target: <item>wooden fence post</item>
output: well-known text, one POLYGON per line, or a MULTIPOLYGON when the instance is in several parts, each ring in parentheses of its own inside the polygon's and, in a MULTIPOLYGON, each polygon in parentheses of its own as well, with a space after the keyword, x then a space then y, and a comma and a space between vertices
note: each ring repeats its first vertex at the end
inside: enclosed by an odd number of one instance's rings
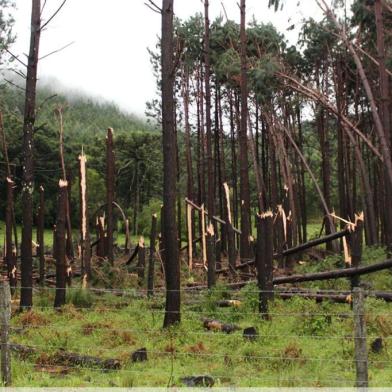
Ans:
POLYGON ((263 318, 268 319, 268 300, 273 299, 273 215, 271 211, 267 212, 256 216, 257 228, 256 259, 256 263, 258 286, 260 291, 259 294, 259 310, 263 318))
POLYGON ((149 297, 152 297, 154 294, 154 284, 155 256, 156 248, 157 226, 157 214, 153 214, 152 217, 151 231, 150 238, 150 252, 149 256, 148 275, 147 292, 149 297))
POLYGON ((210 223, 207 229, 206 248, 207 246, 207 265, 208 271, 207 275, 208 281, 208 288, 210 289, 215 286, 216 280, 216 260, 215 239, 214 226, 210 223))
POLYGON ((359 287, 355 287, 353 291, 353 300, 354 322, 354 333, 355 353, 356 375, 356 387, 363 388, 368 388, 368 357, 366 341, 366 330, 364 306, 364 294, 363 289, 359 287))
POLYGON ((8 343, 9 337, 9 326, 11 315, 11 296, 9 283, 6 281, 0 281, 0 329, 1 361, 1 381, 4 386, 11 386, 11 357, 8 343))

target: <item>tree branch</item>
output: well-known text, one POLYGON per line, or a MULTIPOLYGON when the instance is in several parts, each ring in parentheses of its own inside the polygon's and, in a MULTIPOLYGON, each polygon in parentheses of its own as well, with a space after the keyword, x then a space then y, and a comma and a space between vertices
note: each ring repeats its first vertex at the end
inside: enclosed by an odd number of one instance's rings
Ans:
POLYGON ((61 10, 64 6, 67 1, 68 0, 63 0, 63 1, 59 7, 58 8, 46 22, 41 26, 40 30, 42 31, 56 16, 61 10))
POLYGON ((54 54, 58 53, 63 50, 67 48, 76 42, 74 41, 71 42, 60 48, 49 53, 45 55, 38 59, 41 60, 42 60, 54 54))
POLYGON ((156 3, 151 0, 148 0, 148 4, 147 2, 143 3, 150 9, 154 12, 161 14, 162 14, 162 10, 156 3))

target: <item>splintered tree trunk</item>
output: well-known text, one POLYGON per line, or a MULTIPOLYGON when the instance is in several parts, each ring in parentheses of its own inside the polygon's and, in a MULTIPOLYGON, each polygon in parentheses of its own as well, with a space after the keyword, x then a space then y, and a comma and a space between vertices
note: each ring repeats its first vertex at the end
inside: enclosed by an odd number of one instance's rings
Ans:
POLYGON ((173 50, 174 46, 173 31, 173 0, 162 0, 162 36, 161 40, 162 82, 162 117, 163 139, 164 182, 163 187, 163 212, 164 218, 163 237, 165 253, 166 303, 164 323, 164 328, 180 322, 180 271, 175 204, 176 202, 176 180, 177 176, 176 169, 176 137, 174 123, 175 112, 174 101, 174 71, 173 50))
POLYGON ((106 146, 107 147, 106 154, 106 170, 107 204, 107 255, 109 262, 113 265, 114 260, 113 239, 114 222, 113 215, 113 207, 115 187, 115 161, 113 147, 113 129, 109 127, 107 131, 106 146))
POLYGON ((55 254, 56 260, 56 292, 54 304, 54 308, 58 308, 66 304, 66 276, 67 272, 66 261, 66 214, 67 192, 68 181, 60 180, 59 185, 59 189, 58 206, 56 226, 56 250, 55 254))
POLYGON ((98 248, 99 252, 98 256, 103 258, 107 257, 107 238, 105 234, 105 218, 103 217, 99 217, 98 222, 98 235, 99 239, 98 248))
MULTIPOLYGON (((359 214, 361 215, 356 215, 355 220, 355 225, 350 234, 349 238, 350 242, 351 254, 351 266, 355 268, 360 267, 362 255, 363 231, 363 214, 359 214)), ((360 278, 358 275, 351 278, 351 288, 358 287, 360 283, 360 278)))
POLYGON ((5 233, 6 237, 5 238, 6 243, 5 250, 5 257, 10 285, 13 291, 16 287, 17 283, 16 272, 16 252, 14 248, 12 239, 13 231, 13 189, 15 184, 11 178, 7 176, 7 201, 5 217, 6 232, 5 233))
POLYGON ((154 288, 155 256, 156 249, 157 227, 157 215, 153 213, 152 218, 151 226, 150 243, 150 252, 149 256, 148 275, 148 290, 147 292, 149 297, 152 297, 154 294, 154 288))
POLYGON ((58 118, 59 122, 59 136, 60 156, 60 160, 63 178, 64 182, 68 180, 68 194, 66 208, 66 229, 67 233, 66 244, 66 252, 68 259, 73 259, 74 255, 73 245, 72 232, 70 213, 70 207, 71 203, 70 201, 71 191, 71 187, 70 172, 67 173, 70 175, 67 175, 65 164, 64 149, 64 137, 63 114, 63 109, 60 105, 55 112, 58 118))
POLYGON ((45 198, 44 189, 41 185, 39 189, 40 200, 38 212, 37 227, 37 241, 38 245, 39 267, 39 277, 40 285, 44 287, 45 281, 45 245, 44 241, 45 207, 45 198))
POLYGON ((215 243, 215 239, 214 228, 212 224, 210 224, 207 229, 207 237, 206 241, 207 253, 207 264, 208 270, 207 274, 208 282, 208 288, 211 289, 214 285, 215 287, 216 279, 216 258, 215 243))
POLYGON ((87 159, 83 151, 79 157, 79 188, 80 210, 80 233, 81 255, 81 263, 83 279, 85 276, 88 283, 91 281, 91 254, 90 235, 89 224, 88 205, 87 192, 86 163, 87 159))
POLYGON ((142 286, 144 281, 145 275, 145 247, 144 238, 140 237, 138 245, 139 246, 138 251, 138 261, 137 266, 138 282, 139 286, 142 286))
POLYGON ((32 0, 31 30, 30 45, 27 68, 23 131, 23 155, 24 159, 23 164, 22 193, 22 219, 23 223, 22 230, 21 259, 21 287, 20 305, 21 309, 31 308, 32 304, 32 288, 33 284, 32 267, 32 238, 33 216, 33 195, 34 183, 33 160, 33 142, 34 128, 36 116, 36 94, 37 72, 39 56, 39 48, 41 28, 41 0, 32 0))
POLYGON ((247 45, 246 24, 246 0, 241 0, 240 6, 241 14, 240 35, 241 45, 241 49, 240 53, 241 57, 241 117, 239 137, 240 157, 240 202, 241 222, 240 255, 241 259, 248 259, 252 257, 252 254, 250 244, 250 191, 249 183, 248 160, 247 122, 248 120, 248 101, 247 74, 248 70, 246 50, 247 45))

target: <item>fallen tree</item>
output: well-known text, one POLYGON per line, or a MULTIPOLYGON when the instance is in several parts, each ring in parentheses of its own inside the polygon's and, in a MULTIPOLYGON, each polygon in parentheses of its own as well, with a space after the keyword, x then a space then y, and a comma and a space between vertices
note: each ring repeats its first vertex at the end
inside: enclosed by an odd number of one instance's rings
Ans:
MULTIPOLYGON (((276 258, 288 256, 299 253, 322 244, 327 243, 346 236, 350 233, 348 228, 344 230, 336 233, 335 233, 322 237, 309 241, 305 243, 289 249, 284 250, 282 253, 275 253, 272 257, 276 258)), ((239 269, 245 268, 251 265, 254 265, 255 261, 251 259, 250 261, 237 265, 236 268, 239 269)), ((221 269, 216 272, 226 272, 226 269, 221 269)))

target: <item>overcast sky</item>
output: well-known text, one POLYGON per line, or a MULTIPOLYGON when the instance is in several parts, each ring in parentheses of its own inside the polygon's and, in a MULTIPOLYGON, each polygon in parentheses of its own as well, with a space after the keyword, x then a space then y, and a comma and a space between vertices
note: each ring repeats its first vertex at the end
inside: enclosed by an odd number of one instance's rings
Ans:
MULTIPOLYGON (((155 82, 153 78, 146 47, 153 48, 160 33, 160 15, 153 12, 144 5, 145 0, 69 0, 61 12, 51 23, 42 35, 40 52, 41 56, 74 42, 70 47, 43 60, 39 65, 39 75, 43 83, 48 78, 55 78, 68 89, 80 91, 115 102, 123 109, 140 115, 144 114, 145 102, 153 97, 155 92, 155 82)), ((268 0, 247 0, 248 21, 254 15, 258 21, 273 23, 280 31, 287 33, 288 26, 310 16, 318 18, 322 15, 314 0, 302 0, 300 7, 297 0, 286 0, 284 10, 275 13, 267 7, 268 0)), ((31 0, 16 0, 17 9, 15 12, 17 41, 12 50, 18 54, 27 53, 29 44, 31 0)), ((183 19, 203 10, 202 0, 174 0, 175 15, 183 19)), ((223 0, 229 19, 239 20, 238 0, 223 0)), ((223 13, 221 0, 210 0, 210 16, 211 20, 223 13)), ((43 17, 48 18, 62 0, 48 0, 43 17)), ((288 36, 292 44, 296 41, 297 32, 290 32, 288 36)), ((161 4, 161 0, 157 0, 156 4, 161 4)))

